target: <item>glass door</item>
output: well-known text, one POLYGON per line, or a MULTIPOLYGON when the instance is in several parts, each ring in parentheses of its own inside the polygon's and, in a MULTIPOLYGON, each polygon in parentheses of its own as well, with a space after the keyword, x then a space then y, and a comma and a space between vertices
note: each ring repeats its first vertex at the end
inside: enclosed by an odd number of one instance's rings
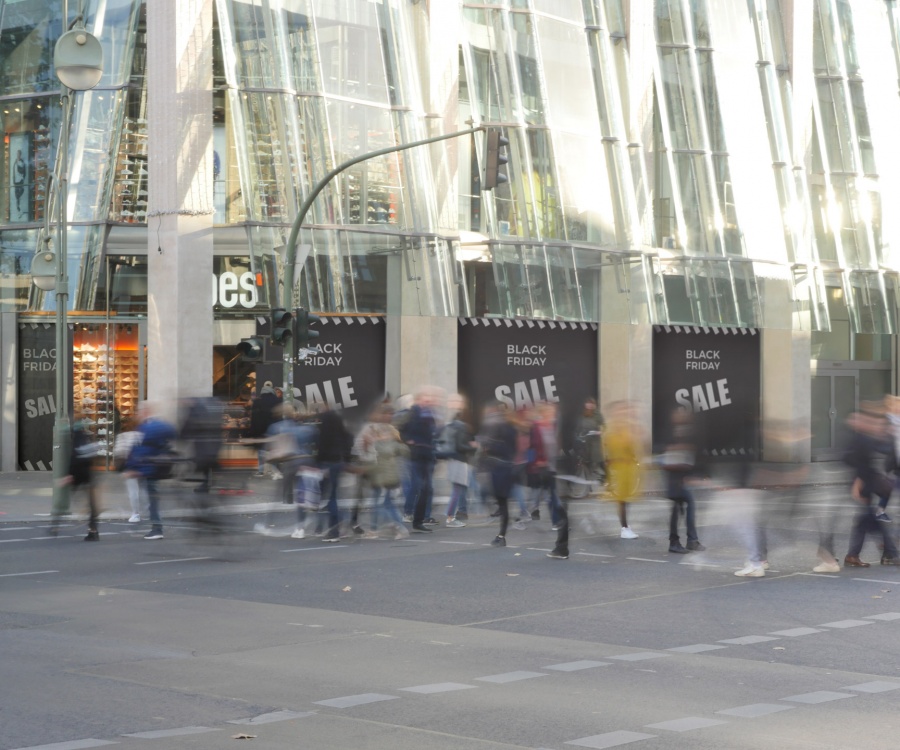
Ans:
POLYGON ((840 457, 846 437, 846 418, 858 408, 859 388, 859 371, 827 370, 818 370, 812 378, 811 389, 811 420, 812 440, 811 447, 813 460, 820 461, 834 460, 840 457))

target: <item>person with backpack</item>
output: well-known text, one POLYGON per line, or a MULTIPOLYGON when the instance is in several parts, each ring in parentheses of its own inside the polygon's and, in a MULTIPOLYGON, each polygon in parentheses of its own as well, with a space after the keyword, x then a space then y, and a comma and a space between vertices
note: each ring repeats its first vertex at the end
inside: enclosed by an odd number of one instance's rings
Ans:
POLYGON ((125 470, 141 480, 148 500, 151 529, 143 538, 147 540, 160 540, 164 538, 159 508, 159 498, 157 482, 170 474, 172 466, 171 459, 173 452, 171 443, 177 436, 176 429, 168 422, 154 415, 151 405, 147 402, 143 402, 139 409, 140 422, 136 428, 141 437, 139 442, 133 447, 126 461, 125 470))

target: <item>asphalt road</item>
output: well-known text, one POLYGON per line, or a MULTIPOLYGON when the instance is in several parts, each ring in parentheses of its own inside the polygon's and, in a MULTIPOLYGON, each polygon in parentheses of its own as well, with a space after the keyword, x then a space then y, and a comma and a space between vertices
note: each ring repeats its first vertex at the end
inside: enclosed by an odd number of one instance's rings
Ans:
MULTIPOLYGON (((816 576, 817 520, 839 511, 839 553, 844 556, 850 511, 834 488, 813 492, 789 515, 783 499, 769 498, 770 569, 765 579, 736 578, 744 554, 733 524, 743 505, 724 495, 701 499, 698 519, 706 552, 682 556, 667 554, 667 501, 647 499, 632 510, 638 540, 619 540, 612 507, 590 500, 573 505, 572 557, 565 562, 545 558, 555 536, 546 519, 510 533, 505 550, 488 546, 497 529, 487 518, 400 542, 351 538, 335 544, 289 538, 291 514, 233 515, 234 533, 212 543, 196 539, 182 518, 167 524, 165 540, 145 541, 141 530, 125 523, 104 523, 100 543, 84 543, 84 527, 75 521, 50 538, 45 523, 0 524, 0 749, 76 750, 113 744, 147 750, 219 748, 244 741, 260 748, 388 748, 395 750, 534 748, 894 748, 900 721, 900 569, 877 566, 816 576), (256 523, 266 524, 272 536, 251 533, 256 523)), ((879 562, 873 542, 868 542, 862 558, 879 562)))

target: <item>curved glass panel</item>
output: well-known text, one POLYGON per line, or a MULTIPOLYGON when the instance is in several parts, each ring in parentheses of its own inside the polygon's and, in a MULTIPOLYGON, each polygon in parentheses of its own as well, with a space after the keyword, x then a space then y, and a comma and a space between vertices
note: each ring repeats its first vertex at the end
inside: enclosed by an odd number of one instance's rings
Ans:
POLYGON ((0 312, 21 312, 26 310, 33 287, 30 274, 31 264, 37 246, 39 229, 8 229, 0 232, 0 312))
POLYGON ((54 73, 52 60, 54 45, 62 29, 61 14, 62 8, 60 3, 46 3, 42 2, 14 3, 0 3, 0 91, 3 95, 26 94, 59 89, 59 84, 54 73))

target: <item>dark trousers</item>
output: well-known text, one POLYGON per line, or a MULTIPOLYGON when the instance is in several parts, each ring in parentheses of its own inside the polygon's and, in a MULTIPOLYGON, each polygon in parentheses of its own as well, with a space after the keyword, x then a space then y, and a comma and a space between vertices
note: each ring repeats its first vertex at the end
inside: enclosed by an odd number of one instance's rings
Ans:
POLYGON ((410 494, 413 499, 413 526, 422 525, 426 517, 426 512, 429 505, 433 488, 432 483, 434 466, 434 462, 429 460, 411 460, 409 464, 411 488, 410 494))
POLYGON ((670 523, 669 538, 670 542, 679 542, 678 520, 681 511, 684 510, 686 523, 686 534, 688 542, 694 542, 699 541, 695 523, 695 500, 690 490, 685 488, 681 496, 677 499, 672 500, 672 506, 670 516, 670 523))
POLYGON ((328 485, 329 493, 326 509, 328 516, 328 525, 327 536, 331 538, 338 537, 340 532, 340 517, 338 501, 338 489, 340 476, 343 468, 343 464, 339 462, 323 462, 319 468, 326 472, 324 478, 328 485))
POLYGON ((557 517, 556 525, 558 526, 556 543, 554 549, 555 552, 568 555, 569 551, 568 547, 569 533, 569 518, 567 510, 567 503, 558 499, 555 505, 557 512, 557 517))
POLYGON ((883 544, 883 553, 885 558, 898 558, 898 550, 888 530, 888 524, 876 520, 874 507, 869 504, 865 504, 859 509, 853 523, 851 531, 849 548, 847 553, 848 557, 858 557, 862 549, 867 532, 880 536, 883 544))

